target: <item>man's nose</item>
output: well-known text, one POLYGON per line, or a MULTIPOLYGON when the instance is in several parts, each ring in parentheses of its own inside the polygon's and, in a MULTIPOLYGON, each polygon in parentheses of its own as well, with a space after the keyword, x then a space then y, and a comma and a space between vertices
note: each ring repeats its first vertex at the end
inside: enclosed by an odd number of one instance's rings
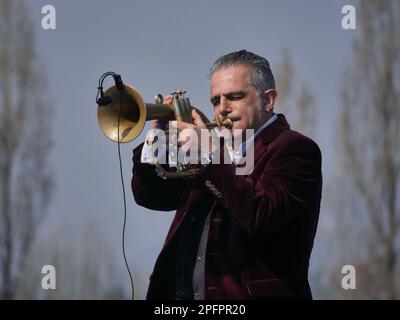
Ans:
POLYGON ((220 110, 219 110, 221 115, 224 116, 228 115, 230 112, 229 102, 225 97, 221 97, 220 102, 220 110))

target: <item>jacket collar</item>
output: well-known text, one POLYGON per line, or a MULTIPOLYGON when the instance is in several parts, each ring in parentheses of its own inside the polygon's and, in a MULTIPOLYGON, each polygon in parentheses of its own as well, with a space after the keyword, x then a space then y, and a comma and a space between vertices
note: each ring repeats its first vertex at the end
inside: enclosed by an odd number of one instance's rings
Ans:
POLYGON ((254 146, 254 156, 255 160, 258 159, 258 158, 263 151, 262 145, 267 145, 273 141, 283 130, 291 128, 285 117, 283 114, 277 114, 278 118, 261 132, 259 136, 255 139, 254 146))

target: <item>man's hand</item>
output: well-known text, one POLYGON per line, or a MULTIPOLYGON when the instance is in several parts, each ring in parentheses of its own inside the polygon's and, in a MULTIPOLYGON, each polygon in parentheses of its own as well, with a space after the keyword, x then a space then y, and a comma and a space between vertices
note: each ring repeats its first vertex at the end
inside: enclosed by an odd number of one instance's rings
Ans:
POLYGON ((212 139, 211 135, 205 124, 198 113, 193 109, 192 112, 192 116, 194 124, 178 121, 174 121, 170 124, 174 127, 178 129, 178 146, 183 153, 186 154, 190 151, 190 156, 194 161, 193 157, 196 157, 196 162, 198 163, 202 154, 207 154, 211 151, 211 147, 212 139))

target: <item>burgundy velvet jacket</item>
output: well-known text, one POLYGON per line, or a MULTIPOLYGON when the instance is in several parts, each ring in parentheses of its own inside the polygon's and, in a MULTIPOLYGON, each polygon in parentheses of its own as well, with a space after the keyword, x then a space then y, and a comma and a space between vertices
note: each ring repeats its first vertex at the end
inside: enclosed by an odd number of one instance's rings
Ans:
POLYGON ((278 119, 271 124, 254 140, 254 171, 248 176, 235 175, 235 167, 231 164, 210 164, 195 178, 188 180, 163 180, 158 177, 152 165, 140 163, 142 144, 133 151, 134 163, 132 185, 133 194, 137 204, 150 209, 166 211, 177 210, 161 252, 157 260, 151 277, 146 299, 175 299, 175 261, 176 233, 187 213, 195 214, 204 210, 211 211, 205 266, 204 299, 221 299, 312 298, 308 280, 308 268, 319 216, 322 184, 321 163, 321 154, 317 144, 310 139, 292 130, 283 115, 278 115, 278 119))

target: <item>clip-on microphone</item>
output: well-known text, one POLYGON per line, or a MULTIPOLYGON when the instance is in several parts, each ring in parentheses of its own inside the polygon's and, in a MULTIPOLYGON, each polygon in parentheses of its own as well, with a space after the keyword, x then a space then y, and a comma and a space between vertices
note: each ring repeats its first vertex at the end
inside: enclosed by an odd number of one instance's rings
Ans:
POLYGON ((106 72, 101 76, 99 80, 98 91, 96 99, 96 103, 101 106, 111 104, 112 100, 111 96, 104 96, 103 87, 103 83, 106 77, 110 75, 114 77, 115 84, 118 90, 124 90, 124 85, 120 75, 113 72, 106 72))

